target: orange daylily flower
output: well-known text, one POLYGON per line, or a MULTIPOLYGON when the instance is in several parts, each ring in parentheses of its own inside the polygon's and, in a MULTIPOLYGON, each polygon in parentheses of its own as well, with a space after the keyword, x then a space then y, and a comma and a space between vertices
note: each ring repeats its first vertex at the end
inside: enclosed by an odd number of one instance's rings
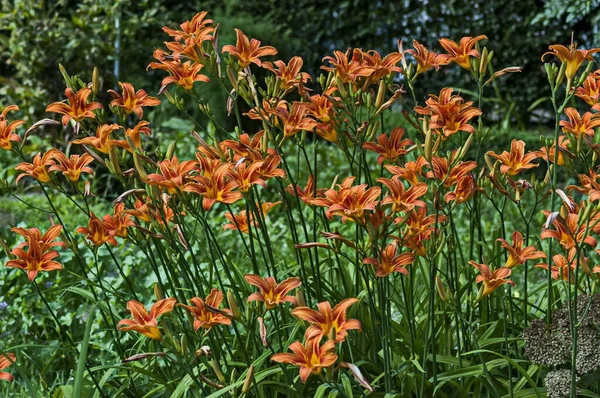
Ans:
POLYGON ((559 44, 549 46, 550 51, 541 56, 542 63, 547 54, 556 56, 562 63, 566 63, 565 75, 569 81, 575 76, 578 70, 585 60, 593 61, 592 55, 600 51, 598 48, 586 50, 577 49, 575 44, 571 44, 568 48, 563 45, 557 45, 559 44))
POLYGON ((324 335, 337 343, 341 343, 346 339, 348 330, 361 330, 361 322, 355 319, 346 319, 346 313, 349 307, 359 302, 358 298, 350 298, 343 300, 332 308, 330 302, 321 302, 317 304, 318 311, 307 307, 298 307, 292 310, 292 315, 311 324, 311 325, 306 331, 306 340, 316 339, 320 340, 324 335))
MULTIPOLYGON (((574 273, 577 266, 577 248, 573 248, 568 251, 566 258, 563 254, 557 254, 552 257, 554 265, 552 265, 551 270, 552 277, 556 280, 561 279, 572 284, 574 283, 574 273)), ((588 259, 581 254, 580 264, 584 270, 589 270, 587 263, 588 259)), ((535 265, 535 267, 548 270, 548 264, 544 263, 535 265)), ((592 272, 598 272, 597 268, 596 266, 592 272)))
POLYGON ((462 37, 459 43, 446 38, 443 38, 439 40, 441 46, 447 51, 449 56, 448 59, 449 62, 454 62, 463 68, 471 71, 471 65, 470 58, 472 57, 479 58, 480 54, 474 47, 477 42, 488 38, 484 35, 480 35, 475 37, 462 37))
POLYGON ((153 69, 161 69, 167 71, 170 75, 161 81, 162 86, 159 92, 161 93, 171 84, 175 84, 186 90, 191 90, 195 82, 203 82, 207 83, 211 80, 205 75, 199 73, 204 66, 205 65, 198 63, 193 63, 190 61, 182 62, 178 57, 173 60, 167 60, 167 54, 160 50, 156 50, 154 56, 160 61, 150 63, 149 67, 153 69))
POLYGON ((423 156, 419 156, 416 161, 409 161, 404 164, 404 166, 400 166, 386 165, 385 167, 388 171, 394 175, 406 180, 409 184, 414 185, 418 184, 420 181, 419 177, 422 175, 422 171, 424 167, 428 167, 429 165, 427 161, 423 156))
MULTIPOLYGON (((408 248, 414 251, 416 255, 425 256, 426 252, 424 242, 430 239, 431 235, 434 231, 434 227, 436 222, 436 217, 434 214, 428 215, 425 207, 418 207, 413 210, 405 223, 406 225, 406 229, 402 239, 403 244, 408 248)), ((439 224, 444 223, 446 219, 444 215, 437 215, 437 223, 439 224)), ((397 218, 396 221, 397 222, 402 218, 397 218)))
POLYGON ((421 44, 416 40, 413 40, 413 46, 414 50, 411 49, 404 51, 410 54, 416 59, 417 63, 417 68, 416 72, 413 77, 413 79, 418 75, 424 73, 434 67, 437 72, 441 66, 446 65, 451 62, 449 54, 437 54, 436 52, 430 51, 421 44))
POLYGON ((263 97, 262 102, 262 106, 258 107, 254 107, 244 114, 246 116, 254 120, 264 120, 272 122, 275 126, 279 126, 279 122, 276 116, 279 114, 279 111, 287 111, 287 101, 282 99, 278 100, 274 99, 269 100, 263 97))
MULTIPOLYGON (((256 221, 254 218, 254 214, 252 212, 248 217, 246 210, 242 210, 237 214, 229 213, 225 213, 226 218, 231 222, 223 226, 223 230, 239 230, 240 232, 248 234, 250 226, 257 226, 256 221)), ((272 208, 281 203, 281 200, 276 202, 263 202, 261 206, 260 205, 263 218, 272 208)))
POLYGON ((160 174, 156 173, 149 174, 145 182, 150 185, 154 185, 166 189, 169 194, 176 194, 181 191, 186 183, 188 182, 190 174, 197 166, 197 162, 193 160, 189 160, 180 162, 176 156, 173 156, 172 159, 166 159, 158 163, 160 174))
POLYGON ((476 284, 482 282, 484 287, 480 297, 484 297, 490 294, 499 287, 504 284, 509 282, 513 287, 515 282, 505 279, 511 275, 511 270, 503 267, 495 270, 491 272, 488 266, 489 265, 477 263, 471 260, 469 264, 478 269, 479 273, 480 273, 475 280, 476 284))
POLYGON ((165 33, 170 36, 176 41, 192 39, 196 41, 202 41, 211 39, 210 35, 214 30, 213 26, 208 26, 213 23, 213 19, 204 19, 208 13, 205 11, 198 13, 189 21, 180 24, 180 30, 173 29, 166 26, 162 28, 165 33))
POLYGON ((542 156, 539 151, 533 151, 525 154, 525 141, 513 139, 511 142, 511 148, 510 152, 505 151, 499 155, 489 150, 487 154, 497 159, 501 162, 500 170, 502 174, 507 174, 510 176, 514 176, 518 174, 523 170, 534 168, 540 165, 530 162, 542 156))
POLYGON ((223 294, 220 290, 213 288, 205 301, 198 297, 195 297, 190 300, 191 305, 178 304, 190 312, 194 318, 193 327, 195 331, 201 328, 208 330, 217 325, 230 325, 233 314, 230 309, 221 309, 219 308, 223 299, 223 294))
POLYGON ((24 124, 25 124, 25 120, 15 120, 10 123, 7 122, 6 115, 10 112, 19 110, 18 106, 14 105, 10 105, 3 110, 0 114, 0 148, 7 150, 11 150, 12 146, 12 142, 20 142, 21 140, 18 134, 14 133, 15 129, 24 124))
POLYGON ((66 247, 64 243, 59 241, 55 241, 62 231, 62 227, 59 223, 50 227, 43 235, 38 228, 32 228, 28 229, 17 227, 11 229, 11 231, 24 237, 27 240, 17 246, 23 249, 30 245, 30 242, 34 241, 38 243, 42 251, 46 251, 56 246, 65 248, 66 247))
MULTIPOLYGON (((543 239, 551 238, 556 239, 561 246, 566 250, 569 250, 582 242, 594 248, 597 244, 597 242, 595 238, 591 236, 586 236, 586 224, 578 226, 579 214, 575 213, 568 213, 565 219, 558 217, 551 222, 555 229, 548 229, 544 228, 540 236, 543 239)), ((544 210, 544 214, 547 218, 550 214, 550 212, 544 210)))
POLYGON ((54 157, 59 151, 55 149, 50 149, 42 156, 39 152, 32 158, 32 163, 22 162, 15 167, 15 170, 24 171, 16 177, 16 182, 18 183, 20 179, 26 176, 29 176, 43 183, 47 183, 51 179, 48 168, 55 165, 54 157))
POLYGON ((352 187, 355 177, 348 177, 340 184, 338 184, 338 190, 334 189, 329 189, 324 193, 325 197, 313 199, 311 203, 318 206, 326 207, 325 214, 331 220, 334 214, 342 217, 342 222, 344 222, 349 218, 361 224, 365 224, 365 211, 375 211, 381 191, 380 187, 372 187, 368 188, 367 184, 362 184, 352 187))
POLYGON ((151 107, 160 105, 161 101, 155 97, 149 96, 145 90, 141 89, 136 92, 132 84, 125 82, 118 82, 122 90, 122 94, 120 94, 114 90, 108 90, 108 93, 114 98, 109 105, 113 107, 121 108, 128 114, 133 112, 141 119, 143 115, 143 111, 142 107, 151 107))
POLYGON ((202 202, 204 210, 208 211, 215 202, 219 202, 231 204, 243 198, 243 194, 238 191, 234 191, 238 186, 237 182, 233 181, 228 178, 230 164, 224 163, 210 171, 204 170, 204 174, 193 176, 192 181, 187 183, 182 190, 189 192, 195 193, 204 197, 202 202))
MULTIPOLYGON (((565 155, 574 156, 568 149, 570 141, 565 135, 561 135, 558 139, 558 147, 557 166, 561 166, 565 164, 565 155)), ((542 147, 540 150, 541 158, 550 163, 554 163, 556 143, 552 141, 552 145, 549 147, 542 147)))
POLYGON ((87 118, 95 119, 94 110, 103 108, 100 103, 96 102, 87 103, 87 99, 91 93, 91 89, 86 87, 81 89, 75 94, 71 88, 67 88, 65 91, 68 103, 60 102, 55 102, 51 104, 46 108, 46 112, 51 112, 63 114, 62 121, 63 126, 66 126, 71 119, 78 123, 87 118))
POLYGON ((304 103, 294 102, 289 109, 278 108, 276 111, 282 125, 282 128, 285 138, 290 137, 303 130, 308 131, 312 131, 318 123, 308 115, 308 106, 304 103))
POLYGON ((508 258, 504 266, 506 268, 511 269, 519 265, 524 264, 528 260, 546 258, 546 254, 539 250, 534 246, 528 246, 524 248, 523 247, 524 242, 522 234, 518 231, 514 231, 512 235, 512 245, 506 240, 498 237, 497 241, 501 242, 501 247, 506 249, 508 252, 508 258))
POLYGON ((413 145, 413 141, 409 139, 403 139, 405 130, 401 128, 394 128, 391 132, 389 136, 385 133, 378 136, 377 139, 377 143, 369 142, 363 144, 363 148, 374 152, 380 155, 377 160, 380 165, 385 161, 392 163, 396 162, 399 158, 399 157, 404 155, 408 152, 405 148, 408 146, 413 145))
POLYGON ((122 238, 126 238, 128 234, 127 228, 135 225, 134 221, 131 219, 132 215, 127 213, 124 208, 125 205, 122 201, 114 206, 113 215, 108 214, 103 217, 102 220, 103 225, 110 235, 117 236, 122 238))
POLYGON ((153 205, 151 198, 146 198, 146 202, 136 198, 134 205, 134 209, 127 210, 123 210, 123 213, 135 217, 139 220, 149 223, 154 220, 163 226, 171 221, 174 216, 174 213, 172 209, 168 207, 166 200, 163 199, 162 212, 153 205))
POLYGON ((264 279, 257 275, 249 274, 244 276, 248 283, 259 288, 259 292, 250 295, 247 300, 248 302, 255 301, 264 301, 266 310, 270 310, 285 302, 289 302, 297 306, 297 301, 295 297, 287 295, 290 291, 298 287, 302 284, 299 278, 293 277, 287 279, 277 284, 276 280, 272 277, 268 277, 264 279))
POLYGON ((239 192, 247 193, 253 185, 260 185, 266 189, 266 184, 264 180, 260 178, 258 171, 262 166, 264 162, 253 162, 249 164, 244 162, 240 162, 230 169, 228 175, 231 179, 237 183, 239 192))
POLYGON ((334 56, 327 56, 323 58, 323 61, 328 61, 333 67, 321 66, 321 69, 330 72, 335 72, 335 75, 340 78, 342 83, 355 83, 358 77, 365 77, 370 75, 374 70, 374 68, 367 66, 362 59, 362 52, 356 48, 352 54, 352 58, 348 60, 348 52, 345 53, 336 49, 334 52, 334 56))
POLYGON ((571 107, 565 109, 565 113, 569 120, 561 120, 560 123, 563 132, 568 132, 577 137, 581 134, 587 135, 593 138, 595 129, 600 126, 600 115, 587 112, 582 115, 575 109, 571 107))
POLYGON ((260 162, 261 166, 257 169, 257 173, 260 178, 266 180, 273 178, 285 178, 286 174, 284 170, 278 167, 282 161, 281 157, 278 154, 274 153, 267 156, 264 160, 260 162))
POLYGON ((572 191, 574 190, 581 193, 589 196, 590 201, 594 201, 600 199, 600 180, 599 182, 600 175, 593 170, 589 170, 587 174, 578 174, 580 185, 570 185, 566 187, 568 189, 572 191))
POLYGON ((117 242, 115 239, 115 235, 113 231, 107 227, 103 221, 99 219, 95 214, 91 213, 90 218, 88 222, 88 227, 78 227, 76 230, 77 233, 84 234, 89 241, 93 244, 98 247, 103 245, 107 243, 117 247, 117 242))
POLYGON ((313 199, 318 198, 322 198, 326 189, 319 188, 315 189, 314 175, 311 174, 308 178, 307 184, 305 188, 303 188, 298 185, 294 187, 291 183, 286 189, 287 192, 294 196, 296 196, 306 204, 311 205, 313 199))
POLYGON ((456 201, 458 203, 462 203, 466 202, 472 198, 477 190, 480 190, 481 188, 477 186, 476 182, 472 174, 466 174, 458 179, 457 183, 453 192, 449 192, 445 195, 445 199, 447 203, 452 201, 456 201))
POLYGON ((364 52, 358 49, 354 52, 360 52, 360 56, 362 63, 367 67, 370 72, 362 87, 367 87, 372 84, 376 84, 379 80, 393 72, 402 73, 402 69, 396 65, 401 61, 404 56, 402 53, 395 52, 388 54, 382 58, 380 54, 375 50, 371 50, 367 52, 364 52))
POLYGON ((63 242, 54 242, 62 230, 62 226, 56 224, 43 234, 36 228, 26 230, 22 228, 13 228, 12 231, 26 238, 26 242, 20 244, 13 248, 11 253, 17 259, 9 260, 6 265, 7 267, 23 269, 27 272, 28 278, 31 283, 40 271, 46 271, 59 270, 63 269, 62 265, 54 259, 60 255, 56 250, 51 249, 56 246, 64 247, 63 242))
POLYGON ((580 98, 585 101, 588 105, 592 106, 600 102, 600 70, 596 70, 588 75, 585 80, 583 84, 576 89, 574 95, 580 98))
POLYGON ((386 248, 381 251, 380 259, 370 257, 363 260, 363 264, 368 264, 376 266, 376 277, 384 277, 394 272, 396 272, 408 275, 408 271, 406 267, 414 262, 414 255, 411 253, 405 253, 397 254, 398 245, 394 242, 387 245, 386 248))
POLYGON ((322 369, 332 366, 337 361, 337 355, 330 351, 335 348, 335 343, 332 339, 320 346, 320 338, 308 339, 304 345, 298 341, 293 343, 288 347, 294 354, 286 353, 278 353, 270 357, 272 361, 283 363, 287 363, 300 368, 300 378, 304 383, 311 374, 320 374, 322 369))
POLYGON ((269 62, 264 62, 262 65, 263 68, 268 70, 275 74, 280 87, 284 92, 292 88, 298 88, 300 84, 304 85, 311 77, 307 72, 299 72, 303 64, 302 58, 298 56, 293 56, 287 66, 284 61, 278 60, 273 63, 269 62))
POLYGON ((9 381, 7 382, 12 382, 14 379, 13 375, 7 372, 1 371, 7 368, 11 365, 16 361, 16 356, 12 353, 8 353, 6 354, 0 355, 0 380, 9 381))
POLYGON ((330 96, 318 94, 314 95, 310 96, 309 101, 305 104, 307 104, 307 109, 309 114, 319 121, 324 123, 328 123, 334 118, 332 117, 334 104, 332 101, 330 96))
POLYGON ((443 183, 444 188, 450 188, 477 167, 477 163, 474 161, 459 162, 455 164, 455 159, 458 154, 458 150, 453 151, 450 159, 434 156, 431 161, 432 171, 427 173, 427 178, 434 179, 443 183))
MULTIPOLYGON (((260 131, 252 136, 244 133, 239 136, 237 140, 233 140, 231 139, 220 142, 220 152, 226 152, 226 149, 230 149, 235 153, 231 160, 235 162, 239 161, 242 158, 246 158, 254 161, 263 160, 262 149, 262 142, 264 134, 264 131, 260 131)), ((277 154, 274 148, 267 148, 266 152, 269 156, 277 154)), ((212 149, 211 150, 214 154, 210 156, 213 156, 219 157, 216 150, 212 149)), ((204 152, 206 148, 199 147, 198 149, 204 152)))
POLYGON ((162 335, 158 327, 157 319, 162 315, 171 312, 174 308, 176 301, 175 297, 159 300, 153 304, 149 313, 143 304, 135 300, 130 300, 127 304, 127 308, 131 313, 132 319, 123 319, 118 323, 117 328, 121 331, 135 331, 155 340, 162 340, 162 335))
POLYGON ((268 46, 260 47, 261 42, 254 38, 250 40, 248 38, 241 30, 235 28, 237 41, 235 46, 229 45, 224 46, 222 50, 223 53, 228 53, 238 59, 239 64, 242 69, 253 63, 260 67, 261 63, 260 57, 272 55, 276 55, 277 51, 274 47, 268 46))
POLYGON ((427 193, 427 184, 423 183, 418 183, 412 186, 407 190, 398 176, 394 176, 392 179, 380 178, 376 181, 381 183, 387 187, 388 194, 381 202, 382 205, 392 204, 391 211, 395 213, 405 211, 410 211, 417 207, 427 207, 424 201, 418 199, 427 193))
POLYGON ((481 115, 482 111, 477 108, 472 106, 473 101, 464 102, 463 98, 458 95, 452 95, 454 89, 447 87, 441 90, 439 96, 430 94, 430 98, 426 100, 426 107, 416 106, 414 109, 416 113, 430 116, 431 120, 429 124, 429 128, 435 131, 441 130, 442 137, 446 139, 459 131, 463 131, 472 134, 476 132, 474 127, 468 124, 471 119, 481 115))
POLYGON ((50 166, 48 172, 59 171, 71 181, 76 182, 79 180, 81 173, 87 173, 93 175, 94 173, 92 169, 86 165, 90 164, 94 159, 89 154, 77 155, 71 155, 68 159, 65 154, 57 150, 53 157, 58 163, 50 166))
POLYGON ((130 138, 132 143, 133 143, 135 148, 141 149, 142 147, 141 138, 141 134, 146 134, 144 135, 151 136, 151 131, 149 127, 148 127, 150 123, 146 121, 139 121, 133 128, 129 128, 125 130, 125 135, 130 138))
POLYGON ((96 130, 95 136, 88 137, 71 141, 72 144, 88 145, 105 154, 109 154, 111 150, 112 146, 118 146, 122 148, 129 149, 129 144, 124 140, 114 140, 111 138, 112 132, 122 128, 117 124, 104 124, 99 126, 96 130))

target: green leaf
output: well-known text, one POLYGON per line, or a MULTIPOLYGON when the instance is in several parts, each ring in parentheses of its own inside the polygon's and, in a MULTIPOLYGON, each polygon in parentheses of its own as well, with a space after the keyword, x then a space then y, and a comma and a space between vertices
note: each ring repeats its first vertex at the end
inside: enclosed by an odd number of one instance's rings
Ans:
POLYGON ((66 386, 61 386, 56 389, 54 394, 53 394, 52 398, 72 398, 73 396, 73 388, 74 387, 65 385, 66 386))
POLYGON ((92 326, 97 305, 93 305, 88 318, 84 334, 84 338, 82 342, 78 360, 77 367, 74 377, 74 381, 73 394, 74 397, 81 397, 81 393, 83 386, 84 374, 86 367, 87 355, 92 326))

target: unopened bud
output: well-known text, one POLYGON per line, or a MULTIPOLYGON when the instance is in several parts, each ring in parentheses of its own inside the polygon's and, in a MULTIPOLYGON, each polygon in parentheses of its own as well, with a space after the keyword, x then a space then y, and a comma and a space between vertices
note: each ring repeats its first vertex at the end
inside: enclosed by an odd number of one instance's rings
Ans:
POLYGON ((214 357, 212 357, 211 360, 211 366, 214 372, 218 379, 221 383, 225 383, 226 380, 220 368, 220 366, 214 357))
POLYGON ((375 108, 378 109, 381 107, 385 98, 385 94, 386 88, 385 84, 383 80, 381 80, 379 84, 375 105, 375 108))
POLYGON ((170 159, 173 157, 176 147, 176 141, 174 140, 172 141, 171 141, 167 149, 166 156, 165 154, 165 159, 170 159))
POLYGON ((242 388, 242 394, 244 394, 248 392, 250 388, 254 375, 255 370, 254 365, 250 365, 242 388))
POLYGON ((336 78, 336 83, 341 96, 343 99, 347 98, 348 95, 344 84, 341 78, 339 76, 337 77, 336 78))
POLYGON ((436 288, 441 299, 441 300, 445 302, 448 301, 448 296, 446 292, 446 287, 443 283, 439 275, 437 275, 436 278, 436 288))
POLYGON ((100 78, 99 71, 97 67, 94 67, 92 75, 92 92, 95 96, 100 90, 100 78))
POLYGON ((481 53, 481 57, 480 61, 479 70, 480 79, 482 79, 487 70, 488 62, 488 56, 489 52, 486 46, 481 53))
POLYGON ((154 286, 154 294, 157 300, 162 300, 165 298, 163 293, 161 289, 158 284, 157 282, 154 286))
POLYGON ((461 160, 465 156, 471 145, 474 138, 474 134, 470 134, 460 151, 458 160, 461 160))
POLYGON ((241 313, 236 301, 231 290, 228 290, 226 294, 227 299, 229 307, 231 310, 235 319, 241 319, 241 313))
POLYGON ((233 70, 228 66, 226 71, 227 73, 228 78, 234 90, 238 91, 238 81, 235 75, 233 70))
POLYGON ((425 136, 424 151, 424 156, 427 161, 431 161, 432 157, 432 140, 433 134, 431 129, 427 128, 425 136))
POLYGON ((142 181, 146 181, 147 177, 147 174, 138 154, 135 152, 133 153, 134 165, 136 170, 139 176, 142 181))
POLYGON ((186 356, 189 351, 189 347, 188 342, 186 335, 182 335, 180 340, 181 354, 184 356, 186 356))
MULTIPOLYGON (((558 74, 556 78, 556 82, 555 84, 557 87, 561 85, 564 79, 566 70, 567 63, 565 62, 563 62, 558 72, 558 74)), ((569 78, 569 82, 570 84, 570 80, 569 78)))
POLYGON ((297 303, 298 307, 305 307, 307 306, 305 298, 303 293, 301 289, 297 289, 296 291, 296 295, 297 303))
POLYGON ((488 153, 485 153, 484 155, 484 159, 491 173, 493 173, 495 166, 495 162, 492 158, 488 153))
POLYGON ((110 149, 109 154, 109 159, 112 167, 111 168, 115 175, 120 179, 122 175, 121 170, 119 163, 118 157, 117 148, 116 146, 112 146, 110 149))

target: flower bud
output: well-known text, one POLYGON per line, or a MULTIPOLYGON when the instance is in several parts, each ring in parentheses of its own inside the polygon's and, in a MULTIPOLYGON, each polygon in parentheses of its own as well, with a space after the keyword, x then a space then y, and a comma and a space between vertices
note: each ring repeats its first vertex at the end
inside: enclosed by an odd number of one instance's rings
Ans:
POLYGON ((300 307, 305 307, 307 306, 305 298, 303 293, 301 289, 297 289, 296 292, 297 306, 300 307))
POLYGON ((465 156, 471 145, 474 138, 474 134, 470 134, 465 143, 460 150, 458 160, 461 160, 465 156))
POLYGON ((218 379, 221 383, 225 383, 226 380, 222 372, 218 363, 214 357, 212 357, 211 360, 211 366, 214 372, 218 379))
POLYGON ((495 167, 495 162, 492 158, 488 153, 485 153, 484 155, 484 159, 489 169, 491 174, 493 174, 495 167))
POLYGON ((133 153, 134 165, 136 170, 139 176, 142 181, 146 181, 147 177, 147 173, 144 168, 139 156, 136 152, 133 153))
POLYGON ((239 308, 231 291, 232 290, 228 290, 226 294, 228 304, 230 309, 232 310, 233 316, 236 319, 241 319, 241 313, 239 308))
POLYGON ((336 82, 338 89, 342 98, 345 99, 347 98, 348 94, 346 90, 345 86, 340 77, 336 77, 336 82))
POLYGON ((379 84, 375 105, 375 108, 378 109, 381 107, 385 98, 385 94, 386 88, 385 84, 382 79, 379 84))
POLYGON ((189 347, 186 335, 184 335, 186 334, 182 335, 180 340, 181 354, 184 356, 186 356, 189 350, 189 347))
POLYGON ((165 297, 158 283, 157 282, 154 286, 153 291, 154 289, 154 294, 157 300, 161 300, 165 298, 165 297))
MULTIPOLYGON (((566 62, 563 62, 561 65, 560 69, 556 78, 556 82, 555 86, 557 87, 561 85, 564 79, 565 75, 566 68, 567 64, 566 62)), ((570 80, 569 78, 568 85, 570 84, 570 80)))
POLYGON ((432 138, 433 134, 431 129, 427 128, 425 137, 424 150, 424 156, 426 160, 430 162, 432 158, 432 138))
POLYGON ((97 67, 94 67, 92 75, 92 94, 97 95, 100 90, 100 80, 99 71, 97 67))
POLYGON ((167 149, 165 157, 167 159, 171 159, 173 156, 175 151, 176 145, 176 141, 172 140, 174 141, 171 141, 167 149))
POLYGON ((229 65, 226 70, 227 75, 230 82, 234 90, 238 91, 238 81, 233 71, 229 65))
POLYGON ((242 389, 242 394, 246 394, 249 390, 254 376, 255 369, 253 363, 249 368, 242 389))
POLYGON ((448 296, 446 292, 446 287, 443 283, 439 275, 437 275, 436 278, 436 288, 438 292, 438 294, 441 300, 445 302, 448 301, 448 296))
POLYGON ((486 46, 481 53, 481 57, 480 61, 479 70, 480 79, 482 79, 485 74, 487 70, 488 62, 488 56, 489 52, 486 46))
POLYGON ((117 147, 115 146, 110 147, 109 156, 110 163, 112 167, 110 167, 115 175, 116 176, 120 179, 122 178, 122 175, 120 166, 118 158, 117 147))

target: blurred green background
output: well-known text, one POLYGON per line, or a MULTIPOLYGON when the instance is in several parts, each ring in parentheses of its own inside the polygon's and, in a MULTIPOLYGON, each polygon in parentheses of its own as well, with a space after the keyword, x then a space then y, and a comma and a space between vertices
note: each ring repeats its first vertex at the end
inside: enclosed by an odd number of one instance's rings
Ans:
MULTIPOLYGON (((522 66, 524 72, 511 77, 500 93, 491 94, 499 112, 487 114, 500 124, 508 113, 512 126, 526 128, 547 122, 544 103, 532 110, 531 104, 547 92, 547 84, 540 59, 550 43, 570 43, 571 37, 584 48, 596 45, 599 34, 600 1, 572 0, 445 1, 309 0, 237 0, 182 2, 177 1, 89 0, 76 1, 0 0, 0 106, 17 103, 29 119, 42 118, 46 104, 59 99, 65 86, 57 66, 61 62, 71 75, 76 74, 89 81, 94 65, 101 69, 105 89, 115 87, 117 80, 128 81, 151 92, 157 92, 162 73, 144 70, 152 58, 152 51, 168 38, 160 28, 165 25, 176 26, 203 9, 209 11, 209 16, 221 25, 220 46, 234 41, 233 27, 278 48, 280 59, 287 60, 294 55, 303 56, 307 72, 317 75, 322 58, 336 49, 355 47, 378 50, 383 53, 396 51, 396 40, 401 39, 407 49, 415 38, 429 47, 440 49, 437 40, 441 37, 449 37, 456 40, 462 36, 485 34, 490 39, 484 44, 495 51, 493 67, 522 66)), ((448 68, 439 73, 430 73, 417 84, 420 94, 439 92, 440 87, 451 84, 459 88, 466 77, 455 68, 448 68)), ((206 90, 206 97, 223 99, 210 85, 206 90)))

